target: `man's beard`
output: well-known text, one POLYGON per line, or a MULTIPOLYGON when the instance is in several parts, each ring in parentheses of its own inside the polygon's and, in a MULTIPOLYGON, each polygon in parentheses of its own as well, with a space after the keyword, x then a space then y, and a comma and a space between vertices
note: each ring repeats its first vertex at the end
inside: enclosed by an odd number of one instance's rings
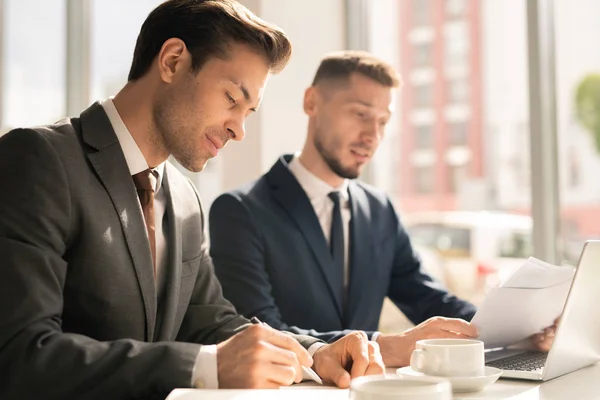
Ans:
POLYGON ((154 106, 153 111, 153 116, 154 126, 159 136, 161 137, 163 146, 170 155, 177 160, 179 164, 187 170, 193 172, 199 172, 207 161, 200 159, 194 150, 194 144, 190 136, 187 132, 185 125, 177 123, 177 118, 172 111, 166 97, 154 106))
POLYGON ((347 179, 356 179, 360 174, 360 168, 345 167, 341 164, 340 160, 335 157, 332 153, 328 151, 321 141, 318 138, 319 135, 316 135, 314 142, 316 148, 319 153, 330 169, 337 175, 342 178, 347 179))

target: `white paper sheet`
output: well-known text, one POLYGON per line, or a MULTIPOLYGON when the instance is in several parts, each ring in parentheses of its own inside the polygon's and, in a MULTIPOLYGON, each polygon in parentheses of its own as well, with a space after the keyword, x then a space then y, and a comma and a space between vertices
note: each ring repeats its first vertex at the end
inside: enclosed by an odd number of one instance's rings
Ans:
POLYGON ((508 278, 500 287, 525 288, 544 288, 551 287, 566 281, 571 281, 574 275, 574 268, 565 266, 563 267, 553 265, 532 257, 530 257, 527 261, 508 278))
POLYGON ((499 287, 491 289, 471 322, 478 328, 480 334, 479 339, 483 341, 486 348, 505 347, 516 343, 552 325, 555 319, 562 313, 575 271, 573 267, 560 267, 545 263, 531 257, 499 287))

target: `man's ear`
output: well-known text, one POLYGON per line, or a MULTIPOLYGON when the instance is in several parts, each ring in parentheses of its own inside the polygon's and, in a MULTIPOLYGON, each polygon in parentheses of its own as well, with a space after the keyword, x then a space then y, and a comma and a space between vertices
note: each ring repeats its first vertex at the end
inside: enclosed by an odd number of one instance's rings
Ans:
POLYGON ((159 73, 162 81, 166 83, 171 83, 174 77, 177 73, 185 68, 187 71, 191 66, 191 57, 184 42, 178 38, 171 38, 164 42, 157 57, 157 64, 159 73))
POLYGON ((316 114, 318 106, 318 100, 319 94, 318 90, 315 86, 311 86, 306 89, 304 96, 304 101, 303 105, 305 113, 309 116, 313 116, 316 114))

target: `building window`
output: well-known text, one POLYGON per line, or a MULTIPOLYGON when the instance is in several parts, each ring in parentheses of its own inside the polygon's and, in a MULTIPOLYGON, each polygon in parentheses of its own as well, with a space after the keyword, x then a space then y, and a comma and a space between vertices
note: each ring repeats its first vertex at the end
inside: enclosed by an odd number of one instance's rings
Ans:
POLYGON ((469 101, 469 93, 470 87, 468 79, 454 79, 447 82, 448 94, 448 103, 465 103, 469 101))
POLYGON ((449 182, 449 189, 448 187, 450 193, 457 193, 460 189, 464 181, 466 176, 467 167, 466 163, 461 165, 448 165, 450 178, 448 182, 449 182))
POLYGON ((434 131, 432 125, 418 125, 414 126, 415 138, 416 149, 424 150, 425 149, 432 149, 434 146, 434 131))
POLYGON ((433 50, 430 42, 423 43, 419 43, 414 45, 413 50, 413 64, 414 68, 430 67, 433 63, 433 50))
POLYGON ((414 106, 418 108, 428 108, 433 106, 433 88, 431 84, 426 84, 422 85, 417 85, 413 87, 414 99, 414 106))
POLYGON ((445 0, 445 8, 446 14, 449 19, 460 18, 464 17, 467 13, 467 0, 445 0))
POLYGON ((461 122, 454 122, 448 124, 449 137, 449 141, 452 146, 468 146, 468 131, 469 129, 468 122, 463 121, 461 122))
POLYGON ((432 2, 429 0, 413 0, 412 4, 413 12, 413 22, 414 26, 430 25, 432 20, 432 2))
POLYGON ((445 65, 450 68, 460 68, 468 66, 469 62, 469 48, 470 46, 468 24, 463 21, 445 24, 445 42, 444 46, 445 52, 445 65))
POLYGON ((435 184, 435 173, 434 166, 432 165, 430 166, 418 166, 414 168, 414 175, 415 191, 420 194, 426 194, 433 193, 435 184))

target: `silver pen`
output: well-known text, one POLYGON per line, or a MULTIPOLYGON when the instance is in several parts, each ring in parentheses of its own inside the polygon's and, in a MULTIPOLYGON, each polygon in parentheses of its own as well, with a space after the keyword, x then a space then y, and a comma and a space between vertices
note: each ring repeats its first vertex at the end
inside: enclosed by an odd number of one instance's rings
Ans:
MULTIPOLYGON (((322 385, 323 384, 322 380, 314 370, 303 365, 302 364, 302 369, 305 374, 313 380, 318 383, 322 385)), ((266 326, 270 326, 268 324, 261 322, 257 317, 253 317, 249 320, 254 324, 261 324, 266 326)))

